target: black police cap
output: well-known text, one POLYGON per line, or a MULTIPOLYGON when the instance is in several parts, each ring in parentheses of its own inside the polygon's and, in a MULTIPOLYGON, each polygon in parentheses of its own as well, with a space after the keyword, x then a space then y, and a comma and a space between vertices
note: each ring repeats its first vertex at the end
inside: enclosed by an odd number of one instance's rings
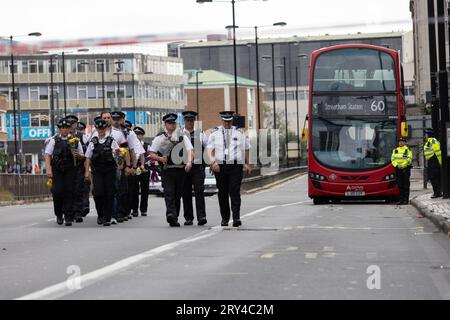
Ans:
POLYGON ((182 114, 184 118, 184 119, 191 120, 195 119, 198 115, 198 113, 193 111, 186 111, 182 113, 182 114))
POLYGON ((59 129, 60 128, 69 128, 71 126, 71 122, 65 118, 64 118, 60 120, 57 125, 59 129))
POLYGON ((87 128, 85 127, 87 127, 85 123, 81 122, 78 122, 77 127, 78 129, 83 130, 87 128))
POLYGON ((177 114, 171 113, 169 114, 168 114, 163 117, 163 121, 166 122, 175 122, 178 118, 177 114))
POLYGON ((98 119, 95 123, 95 127, 98 129, 104 128, 108 128, 106 127, 108 126, 106 121, 102 119, 98 119))
POLYGON ((125 113, 124 113, 120 111, 114 111, 111 113, 111 117, 114 118, 123 118, 123 120, 126 116, 125 113))
POLYGON ((234 118, 234 114, 236 114, 232 111, 224 111, 219 113, 221 117, 224 121, 232 121, 234 118))
POLYGON ((130 129, 132 128, 133 124, 132 125, 131 121, 127 120, 125 120, 125 126, 130 129))
POLYGON ((98 117, 95 117, 93 121, 94 121, 94 125, 96 121, 102 119, 102 117, 100 116, 96 116, 98 117))
POLYGON ((65 119, 72 123, 78 122, 79 120, 77 116, 73 115, 69 115, 65 117, 65 119))
POLYGON ((133 130, 136 134, 145 135, 145 130, 143 128, 139 127, 135 127, 133 130))
POLYGON ((407 139, 403 137, 400 137, 399 139, 399 143, 400 141, 407 142, 407 139))

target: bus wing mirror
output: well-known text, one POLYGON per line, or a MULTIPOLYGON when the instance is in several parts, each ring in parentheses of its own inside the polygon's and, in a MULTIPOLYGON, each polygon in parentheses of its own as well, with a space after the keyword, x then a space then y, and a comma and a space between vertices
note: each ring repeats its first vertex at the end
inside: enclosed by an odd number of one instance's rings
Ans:
POLYGON ((401 124, 401 135, 403 138, 407 138, 409 137, 409 133, 408 126, 406 121, 403 121, 401 124))
POLYGON ((302 132, 302 134, 301 141, 305 143, 308 141, 308 128, 304 128, 302 132))

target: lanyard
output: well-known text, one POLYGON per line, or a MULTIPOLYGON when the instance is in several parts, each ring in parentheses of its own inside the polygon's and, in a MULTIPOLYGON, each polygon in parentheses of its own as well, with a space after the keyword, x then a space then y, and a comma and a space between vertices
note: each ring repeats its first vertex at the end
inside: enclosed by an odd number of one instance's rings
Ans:
MULTIPOLYGON (((224 152, 223 151, 224 155, 224 160, 227 161, 227 156, 229 152, 229 149, 230 145, 227 146, 225 135, 225 129, 226 128, 222 127, 223 138, 224 152)), ((231 142, 232 141, 229 141, 229 145, 231 142)), ((230 138, 229 140, 231 140, 231 135, 230 138)), ((233 129, 228 129, 231 130, 233 129)))

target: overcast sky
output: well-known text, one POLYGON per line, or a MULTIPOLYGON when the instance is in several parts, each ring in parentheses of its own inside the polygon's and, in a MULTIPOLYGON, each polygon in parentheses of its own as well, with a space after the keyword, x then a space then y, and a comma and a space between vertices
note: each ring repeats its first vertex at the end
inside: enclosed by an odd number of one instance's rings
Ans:
MULTIPOLYGON (((197 4, 195 0, 75 0, 41 0, 37 1, 23 0, 13 0, 4 6, 0 27, 2 33, 17 35, 37 31, 42 32, 42 41, 117 36, 125 36, 195 32, 214 33, 225 32, 224 26, 232 24, 231 3, 213 3, 197 4)), ((296 34, 300 36, 312 34, 367 32, 411 30, 411 23, 392 24, 393 21, 409 21, 411 17, 409 10, 409 0, 269 0, 265 2, 252 0, 236 4, 236 22, 237 26, 270 24, 284 20, 288 25, 284 31, 291 35, 296 34), (358 25, 351 28, 337 29, 335 25, 354 25, 358 25), (306 29, 314 26, 313 30, 306 29)), ((261 30, 261 37, 270 34, 270 30, 265 31, 261 30)), ((243 30, 239 30, 239 35, 244 37, 243 30)))

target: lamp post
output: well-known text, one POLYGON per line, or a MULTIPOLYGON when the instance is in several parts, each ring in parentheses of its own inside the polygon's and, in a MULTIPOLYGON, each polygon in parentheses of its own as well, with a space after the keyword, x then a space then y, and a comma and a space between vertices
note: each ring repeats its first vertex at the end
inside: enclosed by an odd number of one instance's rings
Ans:
MULTIPOLYGON (((299 66, 296 66, 296 96, 297 126, 297 138, 298 152, 299 166, 300 164, 301 150, 300 137, 300 133, 299 114, 299 79, 301 82, 300 74, 299 72, 301 68, 301 59, 300 62, 300 69, 299 66)), ((299 53, 298 58, 303 59, 307 57, 307 55, 305 54, 300 54, 299 53)))
POLYGON ((101 67, 101 71, 102 89, 102 107, 104 111, 106 107, 105 96, 105 82, 104 75, 105 63, 104 61, 100 63, 101 67))
POLYGON ((51 89, 50 96, 50 120, 51 136, 53 136, 55 131, 55 123, 54 104, 54 91, 53 72, 53 61, 54 55, 50 55, 50 64, 49 68, 50 74, 50 91, 51 89))
POLYGON ((31 36, 38 37, 42 35, 40 32, 34 32, 26 35, 16 35, 4 36, 0 36, 0 38, 5 39, 9 38, 10 45, 10 49, 11 67, 10 65, 12 91, 13 109, 13 115, 14 137, 14 155, 15 161, 19 161, 19 174, 21 167, 22 163, 22 159, 19 159, 17 149, 18 149, 17 142, 17 138, 19 133, 21 136, 21 132, 17 133, 17 122, 21 122, 21 116, 20 111, 18 115, 18 119, 15 118, 17 117, 16 110, 16 91, 15 86, 14 65, 13 38, 31 36))
POLYGON ((273 129, 275 129, 277 128, 276 121, 277 116, 276 115, 276 92, 275 73, 275 69, 274 50, 274 45, 272 42, 271 46, 272 56, 266 55, 261 58, 264 60, 272 60, 272 90, 273 110, 273 119, 274 117, 273 129))
POLYGON ((283 69, 284 73, 284 91, 285 109, 285 140, 286 160, 286 167, 289 167, 288 156, 288 125, 287 106, 287 77, 286 56, 281 59, 283 60, 283 64, 282 65, 278 65, 277 68, 283 69))
POLYGON ((199 107, 199 79, 198 75, 204 72, 202 70, 198 70, 197 72, 196 70, 196 107, 198 116, 200 114, 199 107))
POLYGON ((261 99, 260 96, 260 79, 259 52, 259 45, 258 30, 259 28, 278 27, 283 27, 287 25, 287 23, 285 22, 277 22, 270 25, 265 25, 249 27, 238 27, 241 28, 246 29, 250 28, 254 29, 255 33, 255 44, 256 66, 256 71, 257 93, 257 101, 258 125, 258 129, 261 129, 261 107, 260 103, 261 99))
MULTIPOLYGON (((237 2, 241 2, 248 1, 250 0, 233 0, 229 1, 215 0, 197 0, 196 2, 200 4, 208 2, 225 2, 230 3, 231 1, 232 7, 232 11, 233 23, 231 27, 229 27, 233 29, 233 48, 234 66, 234 70, 235 92, 235 102, 236 114, 239 114, 238 99, 238 92, 237 71, 237 57, 236 36, 236 28, 237 28, 235 20, 235 3, 237 2)), ((262 1, 268 1, 266 0, 259 0, 262 1)), ((252 0, 255 1, 259 1, 257 0, 252 0)))
POLYGON ((123 74, 119 71, 122 71, 122 67, 124 63, 124 61, 123 61, 119 60, 121 61, 116 61, 115 63, 117 66, 117 72, 113 74, 117 75, 117 103, 118 109, 120 112, 122 108, 121 106, 119 94, 120 94, 120 75, 123 74))

